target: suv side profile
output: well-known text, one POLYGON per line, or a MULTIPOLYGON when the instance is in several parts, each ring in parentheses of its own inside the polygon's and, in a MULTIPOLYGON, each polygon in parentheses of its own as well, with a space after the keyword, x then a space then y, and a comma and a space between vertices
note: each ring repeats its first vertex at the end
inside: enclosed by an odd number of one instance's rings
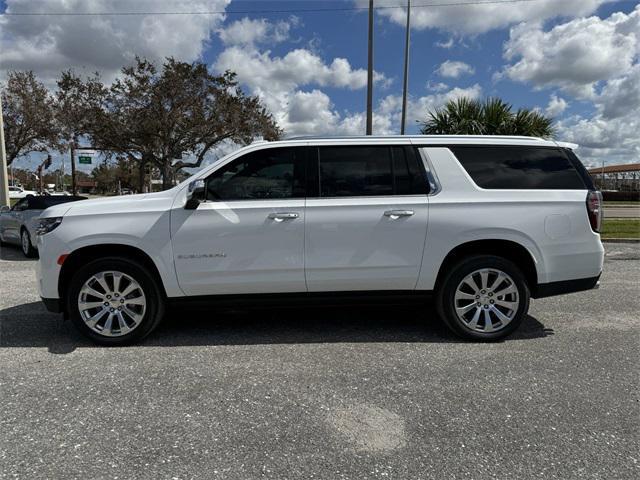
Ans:
POLYGON ((495 340, 511 334, 526 317, 530 299, 596 288, 603 266, 604 250, 598 233, 602 219, 601 196, 569 144, 526 137, 435 136, 393 136, 385 137, 305 138, 251 144, 207 167, 183 183, 165 192, 78 202, 49 208, 43 213, 38 230, 38 287, 47 309, 67 314, 81 331, 99 344, 113 345, 137 342, 150 333, 160 321, 168 304, 206 300, 217 304, 331 300, 360 301, 366 298, 421 300, 433 294, 439 314, 453 332, 464 338, 483 341, 495 340))

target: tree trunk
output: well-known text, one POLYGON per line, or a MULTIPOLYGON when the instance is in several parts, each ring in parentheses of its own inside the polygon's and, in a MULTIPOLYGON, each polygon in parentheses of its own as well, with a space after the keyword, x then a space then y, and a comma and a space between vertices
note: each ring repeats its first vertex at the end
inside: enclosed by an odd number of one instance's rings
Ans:
POLYGON ((138 192, 140 193, 144 193, 145 183, 145 169, 147 161, 143 155, 142 159, 139 164, 138 181, 138 192))
POLYGON ((171 165, 171 161, 164 159, 162 165, 162 190, 166 190, 172 188, 173 184, 172 180, 173 178, 173 169, 171 165))

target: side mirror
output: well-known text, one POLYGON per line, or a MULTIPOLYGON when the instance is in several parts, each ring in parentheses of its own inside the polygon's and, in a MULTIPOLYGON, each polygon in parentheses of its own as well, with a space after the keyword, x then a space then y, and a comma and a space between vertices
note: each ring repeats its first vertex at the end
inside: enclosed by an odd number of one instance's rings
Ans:
POLYGON ((188 185, 187 198, 185 205, 185 209, 197 209, 198 205, 204 200, 205 196, 205 181, 202 179, 198 179, 193 181, 188 185))
POLYGON ((11 209, 10 207, 5 205, 0 207, 0 213, 5 213, 10 211, 11 209))

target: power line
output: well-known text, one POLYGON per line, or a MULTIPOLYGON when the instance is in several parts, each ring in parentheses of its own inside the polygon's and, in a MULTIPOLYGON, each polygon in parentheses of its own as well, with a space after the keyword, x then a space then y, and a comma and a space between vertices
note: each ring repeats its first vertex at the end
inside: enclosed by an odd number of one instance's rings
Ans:
MULTIPOLYGON (((312 13, 358 11, 368 10, 369 6, 365 7, 351 6, 353 7, 308 8, 293 9, 253 10, 234 10, 200 11, 167 11, 163 12, 153 11, 127 12, 3 12, 0 16, 119 16, 175 15, 182 15, 186 16, 193 15, 244 15, 253 14, 257 15, 295 13, 312 13)), ((423 8, 456 7, 474 5, 507 4, 536 2, 541 0, 471 0, 467 1, 431 3, 412 5, 412 8, 423 8)), ((392 6, 374 6, 374 10, 404 9, 405 5, 394 5, 392 6)))

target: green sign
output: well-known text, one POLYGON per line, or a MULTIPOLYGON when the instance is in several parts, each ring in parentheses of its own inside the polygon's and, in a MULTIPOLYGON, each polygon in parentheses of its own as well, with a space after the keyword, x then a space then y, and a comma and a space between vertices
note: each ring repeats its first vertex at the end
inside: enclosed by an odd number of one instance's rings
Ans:
POLYGON ((88 156, 79 156, 78 159, 79 164, 91 164, 92 162, 92 157, 88 156))

